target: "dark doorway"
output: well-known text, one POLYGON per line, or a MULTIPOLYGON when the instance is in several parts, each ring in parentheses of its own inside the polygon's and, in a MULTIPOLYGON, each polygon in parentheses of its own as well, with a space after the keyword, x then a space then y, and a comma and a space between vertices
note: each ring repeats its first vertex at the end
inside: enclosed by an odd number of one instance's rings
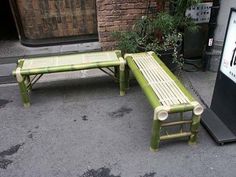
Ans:
POLYGON ((0 0, 0 21, 1 25, 0 32, 0 40, 13 40, 18 39, 18 36, 16 27, 13 16, 11 10, 10 5, 8 0, 0 0))

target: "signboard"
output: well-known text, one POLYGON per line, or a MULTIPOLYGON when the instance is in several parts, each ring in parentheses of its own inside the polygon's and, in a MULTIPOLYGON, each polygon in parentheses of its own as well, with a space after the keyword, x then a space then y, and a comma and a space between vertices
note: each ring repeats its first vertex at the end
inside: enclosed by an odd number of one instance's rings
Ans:
POLYGON ((236 83, 236 12, 234 11, 232 11, 228 27, 227 35, 226 35, 224 48, 223 49, 222 60, 220 69, 222 73, 223 73, 229 78, 236 83))
POLYGON ((187 9, 185 14, 187 17, 191 17, 191 18, 194 22, 198 24, 201 23, 209 23, 211 12, 211 8, 213 4, 212 2, 203 2, 205 3, 200 3, 187 9))
POLYGON ((220 67, 219 68, 215 85, 214 92, 210 109, 206 109, 202 117, 202 124, 205 126, 212 136, 218 143, 223 144, 227 142, 231 142, 236 141, 236 9, 232 8, 229 16, 223 48, 221 59, 220 67))

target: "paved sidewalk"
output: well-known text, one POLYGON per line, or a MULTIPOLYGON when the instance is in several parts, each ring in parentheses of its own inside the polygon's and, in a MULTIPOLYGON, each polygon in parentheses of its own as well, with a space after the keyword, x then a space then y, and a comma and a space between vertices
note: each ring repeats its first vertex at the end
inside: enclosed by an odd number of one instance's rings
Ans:
POLYGON ((65 53, 83 52, 92 51, 96 51, 101 50, 101 46, 99 42, 90 42, 84 43, 57 45, 52 46, 34 47, 30 47, 24 46, 18 41, 20 40, 12 41, 1 41, 0 39, 0 64, 15 63, 20 58, 22 58, 26 56, 30 56, 49 55, 59 55, 65 53))
MULTIPOLYGON (((1 120, 0 129, 0 177, 99 177, 204 177, 233 177, 236 173, 236 144, 230 144, 223 146, 217 146, 201 126, 199 136, 199 143, 191 148, 186 141, 174 141, 162 143, 159 152, 155 153, 149 151, 150 134, 153 112, 142 91, 136 82, 132 81, 130 89, 124 97, 119 97, 119 88, 110 78, 96 72, 85 71, 67 75, 48 75, 35 88, 31 96, 32 106, 28 109, 24 109, 21 102, 17 84, 0 85, 0 116, 1 120), (65 81, 62 77, 69 77, 72 79, 65 81), (72 77, 81 77, 76 80, 72 77)), ((192 92, 199 94, 206 104, 210 104, 216 74, 208 72, 183 73, 183 80, 189 89, 193 87, 192 92)))
POLYGON ((203 102, 203 105, 210 107, 211 101, 213 94, 215 82, 217 74, 218 73, 212 72, 203 72, 199 71, 197 72, 183 72, 182 76, 184 84, 188 87, 189 91, 191 91, 195 96, 195 97, 199 99, 199 101, 203 102))

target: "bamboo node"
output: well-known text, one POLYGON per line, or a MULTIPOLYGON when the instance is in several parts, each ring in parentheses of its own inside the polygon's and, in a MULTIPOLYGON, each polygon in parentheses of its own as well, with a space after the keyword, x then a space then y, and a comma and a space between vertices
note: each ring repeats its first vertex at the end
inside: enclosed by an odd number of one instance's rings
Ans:
POLYGON ((156 107, 154 111, 154 120, 158 120, 163 121, 167 119, 168 117, 168 112, 170 109, 170 107, 168 106, 158 106, 160 107, 156 107))
POLYGON ((19 63, 24 61, 24 59, 20 59, 16 62, 19 64, 19 63))
POLYGON ((195 101, 192 101, 190 104, 194 107, 198 106, 199 104, 200 106, 199 102, 195 101))
POLYGON ((20 72, 21 72, 21 68, 19 67, 18 67, 15 72, 16 76, 16 78, 19 83, 23 81, 23 78, 20 72))
POLYGON ((152 51, 148 51, 150 52, 146 52, 151 55, 156 54, 152 51))
POLYGON ((204 110, 203 107, 199 104, 195 106, 194 107, 193 111, 194 115, 199 116, 203 113, 204 110))
POLYGON ((124 58, 128 57, 132 57, 134 55, 130 54, 126 54, 125 53, 124 58))
POLYGON ((114 50, 114 52, 119 53, 121 53, 121 50, 114 50))
POLYGON ((158 148, 156 149, 155 149, 151 147, 150 146, 150 151, 153 152, 158 152, 158 148))

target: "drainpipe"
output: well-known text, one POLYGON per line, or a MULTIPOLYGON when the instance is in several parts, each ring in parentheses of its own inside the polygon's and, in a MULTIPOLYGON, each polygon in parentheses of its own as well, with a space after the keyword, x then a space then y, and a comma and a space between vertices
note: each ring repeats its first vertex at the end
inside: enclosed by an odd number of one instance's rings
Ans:
POLYGON ((203 70, 205 71, 209 69, 210 67, 210 61, 212 53, 214 40, 214 34, 217 24, 217 19, 220 7, 220 0, 213 0, 213 5, 211 9, 211 13, 210 20, 208 26, 208 43, 207 43, 203 57, 203 70))

